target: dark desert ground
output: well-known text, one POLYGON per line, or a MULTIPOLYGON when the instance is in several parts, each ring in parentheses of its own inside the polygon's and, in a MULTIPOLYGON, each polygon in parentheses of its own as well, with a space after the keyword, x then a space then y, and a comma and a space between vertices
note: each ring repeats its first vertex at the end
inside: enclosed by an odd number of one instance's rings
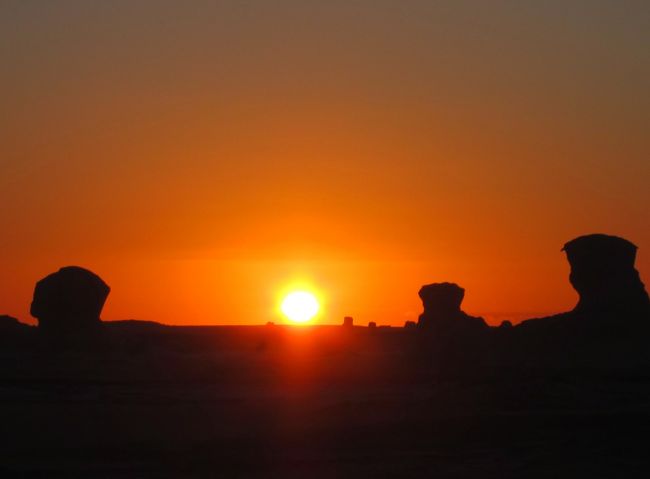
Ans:
POLYGON ((284 478, 650 478, 650 232, 650 0, 0 0, 0 479, 284 478))
MULTIPOLYGON (((15 352, 4 348, 2 368, 3 477, 477 477, 644 477, 648 469, 647 440, 650 429, 650 383, 648 354, 617 363, 563 365, 560 359, 544 369, 539 364, 505 370, 456 373, 438 371, 427 355, 406 352, 418 343, 414 333, 395 328, 376 332, 360 327, 345 332, 336 327, 293 328, 239 327, 142 327, 114 324, 106 327, 109 340, 121 345, 121 350, 62 351, 54 355, 44 347, 36 352, 15 352)), ((468 366, 482 367, 487 358, 472 354, 468 366)), ((608 348, 608 356, 628 355, 630 348, 608 348)), ((566 360, 582 352, 568 351, 566 360)))
POLYGON ((593 234, 565 245, 572 268, 571 279, 581 298, 573 312, 495 328, 461 312, 462 288, 447 282, 427 285, 419 292, 425 308, 418 323, 400 327, 265 325, 261 326, 183 327, 136 321, 100 322, 98 318, 78 313, 95 300, 87 286, 99 278, 80 268, 63 269, 42 281, 59 289, 37 285, 31 311, 40 316, 38 329, 3 318, 1 367, 2 477, 647 477, 649 463, 647 449, 650 430, 650 364, 647 295, 633 265, 637 247, 619 238, 593 234))

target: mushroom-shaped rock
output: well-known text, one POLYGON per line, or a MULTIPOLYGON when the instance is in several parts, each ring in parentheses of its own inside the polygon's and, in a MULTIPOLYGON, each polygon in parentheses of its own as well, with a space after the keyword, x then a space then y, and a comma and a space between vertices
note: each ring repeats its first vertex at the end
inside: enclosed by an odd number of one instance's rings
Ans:
POLYGON ((469 330, 478 329, 486 329, 487 325, 482 318, 469 316, 460 309, 461 304, 464 297, 465 290, 456 284, 444 282, 446 283, 435 283, 423 286, 418 293, 423 303, 424 311, 420 316, 418 322, 418 326, 425 328, 433 328, 439 330, 455 329, 469 330))
POLYGON ((565 244, 563 250, 566 254, 571 267, 570 282, 579 295, 579 301, 575 308, 576 312, 603 314, 612 313, 650 313, 650 300, 638 272, 634 267, 637 247, 623 238, 601 234, 591 234, 574 239, 565 244))
POLYGON ((58 272, 51 274, 36 283, 30 314, 38 319, 39 328, 48 331, 75 331, 91 329, 99 325, 101 312, 110 290, 109 286, 97 275, 86 269, 74 266, 62 267, 58 272))
POLYGON ((458 315, 461 311, 460 307, 465 293, 464 289, 453 283, 434 283, 422 287, 418 294, 423 304, 424 310, 424 314, 431 319, 439 318, 443 320, 447 318, 452 318, 458 315))

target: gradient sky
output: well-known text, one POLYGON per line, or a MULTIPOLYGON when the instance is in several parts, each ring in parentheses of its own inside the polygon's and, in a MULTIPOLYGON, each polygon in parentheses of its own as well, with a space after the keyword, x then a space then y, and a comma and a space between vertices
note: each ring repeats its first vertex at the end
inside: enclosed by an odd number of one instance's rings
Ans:
POLYGON ((353 315, 358 323, 400 324, 416 318, 422 308, 416 294, 422 283, 453 280, 466 288, 465 310, 494 322, 568 310, 576 303, 561 245, 575 236, 596 231, 624 236, 640 247, 637 263, 643 280, 650 281, 650 93, 650 2, 644 1, 317 1, 2 1, 0 5, 0 311, 28 321, 33 282, 67 263, 89 267, 113 287, 103 319, 137 318, 176 324, 235 324, 280 321, 275 309, 279 294, 294 284, 312 285, 325 302, 320 322, 340 322, 343 315, 353 315))

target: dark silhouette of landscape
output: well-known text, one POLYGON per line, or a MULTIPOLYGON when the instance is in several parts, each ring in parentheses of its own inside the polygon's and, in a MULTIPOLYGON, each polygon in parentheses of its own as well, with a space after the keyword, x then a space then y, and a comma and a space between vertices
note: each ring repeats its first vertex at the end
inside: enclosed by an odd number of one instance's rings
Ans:
POLYGON ((76 266, 65 267, 36 282, 31 310, 39 326, 28 326, 9 316, 0 316, 3 446, 0 474, 9 477, 646 477, 650 461, 647 451, 650 423, 650 299, 635 267, 636 246, 623 238, 593 233, 567 242, 563 248, 571 267, 570 281, 580 298, 573 311, 494 327, 460 309, 466 291, 456 283, 442 282, 422 286, 418 293, 424 307, 419 319, 400 328, 377 325, 355 326, 352 317, 345 317, 341 326, 292 327, 270 323, 263 326, 171 326, 141 321, 102 322, 100 317, 111 288, 95 273, 76 266))

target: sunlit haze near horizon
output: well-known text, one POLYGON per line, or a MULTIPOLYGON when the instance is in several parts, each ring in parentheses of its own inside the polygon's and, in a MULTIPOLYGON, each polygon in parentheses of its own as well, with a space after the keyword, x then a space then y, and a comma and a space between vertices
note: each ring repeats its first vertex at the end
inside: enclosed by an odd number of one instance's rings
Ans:
POLYGON ((317 293, 321 309, 315 323, 339 323, 349 314, 356 322, 401 325, 422 312, 417 290, 425 283, 451 281, 467 289, 463 309, 493 323, 571 310, 577 298, 568 281, 569 268, 561 246, 576 236, 598 232, 623 236, 638 246, 637 268, 646 284, 650 279, 650 160, 650 3, 645 1, 334 1, 172 2, 3 1, 0 7, 0 96, 0 197, 3 230, 0 240, 0 312, 33 323, 28 311, 35 281, 65 265, 83 265, 100 275, 112 288, 102 319, 142 319, 174 324, 258 324, 281 321, 277 297, 292 284, 306 284, 317 293))

